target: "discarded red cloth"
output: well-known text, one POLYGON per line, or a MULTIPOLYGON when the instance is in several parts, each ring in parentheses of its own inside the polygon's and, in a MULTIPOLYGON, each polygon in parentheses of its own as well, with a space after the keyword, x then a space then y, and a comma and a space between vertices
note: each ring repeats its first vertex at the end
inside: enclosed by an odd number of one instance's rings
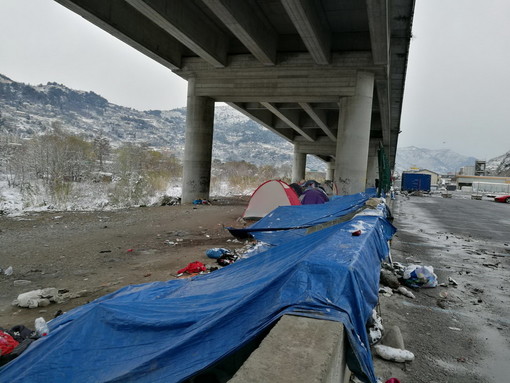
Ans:
POLYGON ((12 336, 5 332, 0 330, 0 356, 9 354, 19 344, 12 336))
POLYGON ((185 273, 185 272, 189 274, 196 273, 207 270, 204 264, 198 261, 194 261, 196 262, 189 263, 185 268, 181 269, 177 272, 178 274, 185 273))
MULTIPOLYGON (((363 233, 362 232, 361 230, 357 230, 353 232, 352 231, 352 236, 359 236, 363 233)), ((390 383, 392 383, 391 381, 390 383)))

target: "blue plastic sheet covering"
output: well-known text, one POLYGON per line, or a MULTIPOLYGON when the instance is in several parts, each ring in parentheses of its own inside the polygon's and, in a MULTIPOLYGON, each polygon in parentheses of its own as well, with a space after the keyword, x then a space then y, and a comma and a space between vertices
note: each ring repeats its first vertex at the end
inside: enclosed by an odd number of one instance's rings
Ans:
MULTIPOLYGON (((335 221, 360 211, 367 201, 374 196, 374 193, 358 193, 358 194, 343 196, 333 196, 331 201, 327 203, 318 205, 286 206, 279 207, 254 224, 244 229, 236 229, 228 228, 235 236, 241 234, 242 238, 247 233, 258 241, 271 245, 276 246, 289 241, 293 241, 303 236, 307 235, 314 226, 335 221)), ((385 204, 381 202, 377 208, 382 211, 382 216, 386 217, 387 208, 385 204)))
POLYGON ((321 224, 357 211, 362 207, 369 198, 373 197, 373 194, 361 193, 343 196, 333 196, 329 202, 322 204, 310 205, 282 206, 277 208, 255 223, 247 228, 243 229, 228 228, 234 236, 241 236, 248 234, 255 237, 255 233, 271 230, 275 231, 306 228, 321 224))
POLYGON ((381 216, 361 216, 341 224, 333 226, 235 263, 212 273, 191 278, 129 286, 73 310, 49 322, 50 334, 34 343, 19 357, 0 369, 0 382, 7 382, 177 382, 187 379, 245 345, 284 314, 291 314, 343 322, 356 358, 370 382, 376 382, 365 324, 378 300, 380 263, 389 253, 388 242, 396 229, 381 216), (352 230, 362 229, 361 236, 352 236, 352 230))
MULTIPOLYGON (((274 230, 266 228, 265 231, 261 228, 257 231, 250 232, 251 236, 258 241, 264 244, 272 246, 277 246, 289 241, 294 241, 316 230, 316 225, 305 228, 298 227, 285 230, 274 230)), ((359 205, 356 205, 357 209, 344 210, 340 213, 335 212, 335 216, 330 216, 331 221, 320 222, 319 225, 326 223, 333 223, 342 219, 342 217, 347 218, 352 217, 346 215, 354 210, 357 214, 353 216, 366 215, 374 215, 388 218, 389 215, 387 205, 381 201, 375 208, 365 206, 365 209, 360 209, 359 205)), ((267 217, 273 221, 279 222, 279 216, 280 216, 276 208, 272 217, 267 217)), ((299 213, 298 209, 294 210, 299 213)), ((250 228, 245 229, 250 231, 250 228)))

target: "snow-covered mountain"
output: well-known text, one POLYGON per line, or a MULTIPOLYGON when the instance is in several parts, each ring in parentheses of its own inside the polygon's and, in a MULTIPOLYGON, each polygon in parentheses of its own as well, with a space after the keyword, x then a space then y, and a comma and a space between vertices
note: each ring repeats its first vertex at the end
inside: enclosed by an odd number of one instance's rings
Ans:
POLYGON ((408 147, 398 148, 397 152, 395 169, 398 173, 413 168, 427 169, 442 174, 453 173, 458 172, 461 167, 466 166, 474 166, 476 158, 462 155, 454 152, 448 149, 433 150, 412 146, 408 147))
MULTIPOLYGON (((455 173, 459 171, 461 167, 468 166, 475 166, 476 158, 459 154, 448 149, 433 150, 411 146, 409 147, 398 148, 397 153, 395 169, 398 173, 413 168, 427 169, 442 174, 455 173)), ((500 176, 510 176, 510 151, 505 154, 494 158, 487 161, 486 165, 486 169, 489 175, 500 176)))
MULTIPOLYGON (((34 86, 16 82, 0 74, 0 134, 12 134, 23 137, 49 132, 55 124, 70 132, 90 140, 100 135, 108 138, 113 146, 118 146, 124 142, 143 143, 151 146, 165 148, 182 158, 184 147, 186 109, 182 108, 164 111, 159 110, 141 111, 109 103, 106 99, 95 93, 69 89, 63 85, 55 83, 34 86)), ((215 111, 213 158, 223 161, 242 160, 259 165, 266 164, 292 164, 293 149, 291 144, 228 106, 216 106, 215 111)), ((456 172, 463 166, 473 166, 476 158, 461 155, 449 150, 432 150, 414 147, 398 148, 396 162, 396 171, 401 172, 412 167, 425 168, 443 174, 450 172, 456 172)), ((510 173, 510 152, 487 162, 493 173, 510 173)), ((307 162, 310 168, 318 170, 325 170, 325 163, 310 155, 307 162)))
POLYGON ((510 149, 508 152, 500 156, 494 158, 488 161, 487 160, 486 168, 488 172, 492 175, 496 175, 501 176, 510 177, 510 149))
MULTIPOLYGON (((100 135, 108 138, 113 146, 118 146, 124 142, 141 143, 170 150, 178 157, 182 158, 184 147, 186 115, 186 109, 182 108, 164 111, 159 110, 141 111, 112 104, 102 97, 92 92, 76 91, 56 83, 34 86, 16 82, 0 74, 0 133, 26 137, 51 131, 52 125, 58 124, 62 129, 90 140, 100 135)), ((258 165, 265 164, 291 164, 293 150, 291 144, 228 106, 217 106, 215 112, 215 126, 213 150, 213 158, 223 161, 239 161, 244 160, 258 165)), ((316 169, 325 169, 325 165, 318 159, 309 156, 309 167, 316 169)))

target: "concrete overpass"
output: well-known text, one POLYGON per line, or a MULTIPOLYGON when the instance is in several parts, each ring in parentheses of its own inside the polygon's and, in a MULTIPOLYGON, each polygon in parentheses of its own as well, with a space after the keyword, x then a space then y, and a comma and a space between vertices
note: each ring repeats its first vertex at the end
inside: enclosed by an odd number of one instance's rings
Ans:
POLYGON ((304 178, 307 154, 316 155, 328 163, 329 175, 337 182, 341 194, 357 193, 374 184, 377 172, 377 147, 383 145, 392 168, 395 160, 414 5, 414 0, 110 0, 55 0, 168 68, 188 81, 186 143, 184 159, 183 203, 209 196, 214 107, 214 102, 225 102, 294 144, 293 180, 304 178))

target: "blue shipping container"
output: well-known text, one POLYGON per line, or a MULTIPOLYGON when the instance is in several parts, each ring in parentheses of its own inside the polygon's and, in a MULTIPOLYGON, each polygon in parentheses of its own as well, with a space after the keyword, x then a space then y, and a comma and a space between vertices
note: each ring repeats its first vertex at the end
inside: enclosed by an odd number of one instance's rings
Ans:
POLYGON ((402 190, 407 191, 430 191, 431 187, 431 175, 427 174, 409 173, 402 173, 402 190))

